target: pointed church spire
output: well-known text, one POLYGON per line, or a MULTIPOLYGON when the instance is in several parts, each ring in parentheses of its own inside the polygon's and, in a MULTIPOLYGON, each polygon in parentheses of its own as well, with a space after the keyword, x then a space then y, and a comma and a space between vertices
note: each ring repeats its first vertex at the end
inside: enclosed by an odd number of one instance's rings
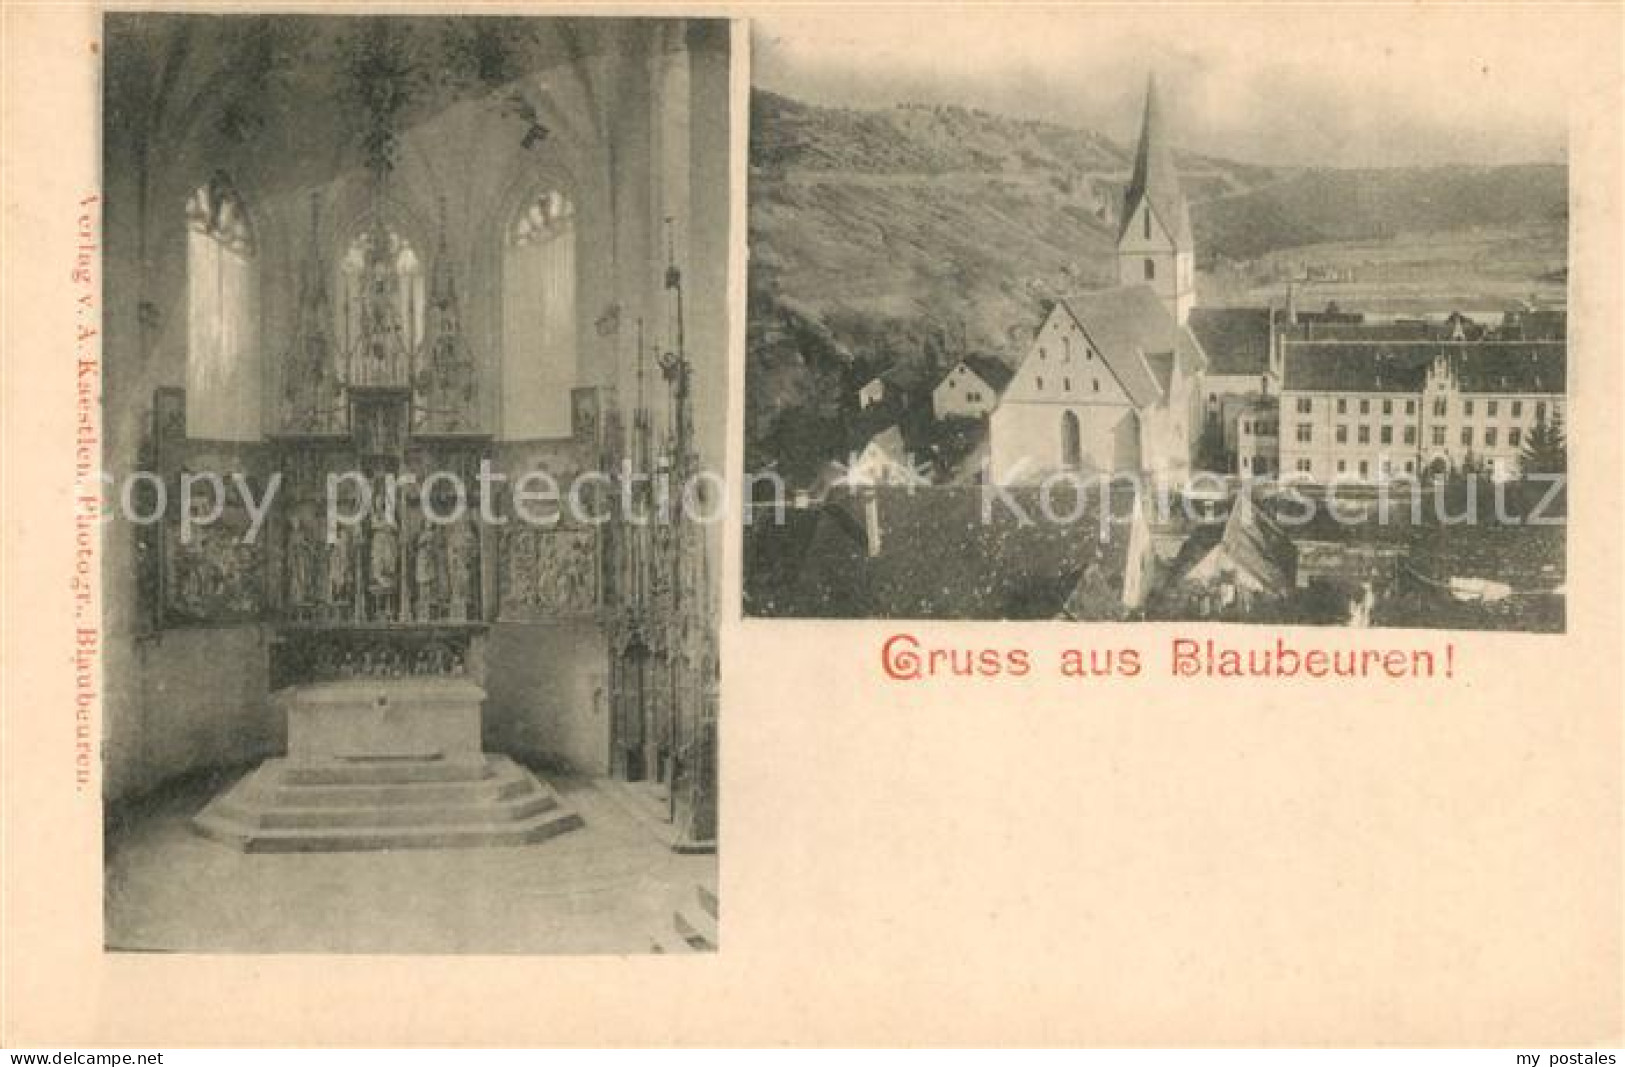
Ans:
POLYGON ((1165 131, 1155 73, 1149 75, 1140 138, 1136 153, 1133 173, 1126 193, 1119 240, 1126 236, 1130 226, 1140 218, 1140 206, 1147 202, 1161 227, 1180 250, 1189 249, 1192 244, 1188 208, 1180 186, 1165 131))

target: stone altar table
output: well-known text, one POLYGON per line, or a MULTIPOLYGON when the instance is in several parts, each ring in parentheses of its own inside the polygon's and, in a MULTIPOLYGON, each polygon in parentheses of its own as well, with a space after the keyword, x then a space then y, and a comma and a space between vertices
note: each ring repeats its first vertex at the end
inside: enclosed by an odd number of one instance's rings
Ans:
POLYGON ((508 758, 483 753, 479 731, 484 690, 465 677, 361 677, 290 686, 273 694, 273 701, 288 717, 288 755, 267 761, 205 807, 193 821, 199 832, 233 847, 251 852, 330 851, 518 845, 540 841, 583 824, 548 785, 508 758))

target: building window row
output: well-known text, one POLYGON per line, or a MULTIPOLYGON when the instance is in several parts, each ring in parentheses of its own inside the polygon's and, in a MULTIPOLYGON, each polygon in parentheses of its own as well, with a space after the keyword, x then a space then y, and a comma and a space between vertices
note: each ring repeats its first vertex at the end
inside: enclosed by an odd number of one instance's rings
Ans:
MULTIPOLYGON (((1366 424, 1356 425, 1357 444, 1369 444, 1371 440, 1371 426, 1366 424)), ((1379 441, 1384 444, 1393 444, 1394 426, 1382 424, 1379 428, 1379 441)), ((1404 443, 1415 445, 1417 438, 1417 432, 1414 424, 1402 427, 1402 438, 1404 443)), ((1349 425, 1340 424, 1335 427, 1335 441, 1339 444, 1347 444, 1349 439, 1349 425)))
MULTIPOLYGON (((1524 400, 1485 400, 1463 399, 1461 403, 1461 414, 1465 417, 1477 417, 1480 413, 1487 418, 1496 418, 1505 413, 1514 419, 1523 419, 1526 407, 1524 400)), ((1372 414, 1375 406, 1372 398, 1360 398, 1353 400, 1347 397, 1337 397, 1332 401, 1336 414, 1345 415, 1357 408, 1358 413, 1364 415, 1372 414)), ((1415 415, 1417 411, 1417 400, 1408 398, 1402 402, 1386 398, 1380 401, 1380 414, 1387 416, 1402 412, 1406 415, 1415 415)), ((1432 400, 1431 409, 1433 416, 1443 418, 1449 416, 1449 401, 1445 397, 1432 400)), ((1298 414, 1311 414, 1315 411, 1314 397, 1300 396, 1294 402, 1298 414)), ((1532 408, 1534 420, 1539 421, 1547 418, 1547 402, 1535 401, 1532 408)))
MULTIPOLYGON (((1068 377, 1062 379, 1062 387, 1064 392, 1071 392, 1073 388, 1072 379, 1068 377)), ((1096 393, 1100 393, 1100 380, 1096 377, 1090 379, 1091 392, 1096 393)), ((1043 391, 1045 387, 1043 376, 1036 376, 1034 382, 1036 390, 1043 391)))
MULTIPOLYGON (((1481 441, 1481 447, 1492 449, 1499 447, 1500 437, 1497 427, 1489 427, 1484 429, 1481 441)), ((1520 448, 1523 443, 1522 429, 1518 427, 1508 428, 1506 439, 1506 445, 1512 448, 1520 448)), ((1461 444, 1465 447, 1473 447, 1475 440, 1473 427, 1463 427, 1460 436, 1461 444)), ((1439 428, 1434 437, 1434 444, 1443 444, 1443 429, 1439 428)))
MULTIPOLYGON (((1359 459, 1355 468, 1359 476, 1366 477, 1371 473, 1370 461, 1366 459, 1359 459)), ((1381 473, 1385 475, 1392 474, 1394 469, 1392 461, 1384 456, 1380 462, 1381 473)), ((1336 471, 1340 474, 1349 473, 1349 460, 1339 458, 1336 462, 1336 471)), ((1402 466, 1403 471, 1408 474, 1415 474, 1415 459, 1404 459, 1402 466)))
MULTIPOLYGON (((1394 398, 1383 398, 1380 402, 1380 410, 1382 415, 1392 415, 1400 410, 1394 398)), ((1335 412, 1340 415, 1348 414, 1350 410, 1350 400, 1346 397, 1337 397, 1335 401, 1335 412)), ((1361 415, 1371 414, 1373 410, 1373 402, 1370 397, 1357 399, 1358 411, 1361 415)), ((1413 398, 1403 400, 1403 414, 1414 415, 1417 410, 1417 401, 1413 398)), ((1312 398, 1299 398, 1298 403, 1299 413, 1310 413, 1312 409, 1312 398)))
MULTIPOLYGON (((1502 413, 1502 402, 1498 400, 1484 400, 1482 407, 1483 416, 1487 418, 1498 418, 1502 413)), ((1514 419, 1523 419, 1525 410, 1525 402, 1521 400, 1506 401, 1507 413, 1514 419)), ((1471 399, 1464 399, 1461 403, 1461 413, 1463 417, 1476 417, 1480 410, 1478 401, 1471 399)), ((1435 416, 1444 417, 1448 415, 1448 401, 1442 398, 1434 401, 1433 412, 1435 416)), ((1533 414, 1536 421, 1544 419, 1547 414, 1547 403, 1537 400, 1533 405, 1533 414)))

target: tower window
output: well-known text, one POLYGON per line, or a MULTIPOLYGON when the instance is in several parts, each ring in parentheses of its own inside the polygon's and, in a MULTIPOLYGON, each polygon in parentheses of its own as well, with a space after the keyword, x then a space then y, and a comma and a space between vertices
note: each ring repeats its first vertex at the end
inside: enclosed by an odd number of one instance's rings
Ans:
POLYGON ((1143 230, 1144 238, 1148 240, 1152 238, 1152 223, 1151 212, 1148 205, 1143 214, 1143 230))
POLYGON ((1156 277, 1156 268, 1155 261, 1149 258, 1144 260, 1143 266, 1144 274, 1145 281, 1154 281, 1156 277))

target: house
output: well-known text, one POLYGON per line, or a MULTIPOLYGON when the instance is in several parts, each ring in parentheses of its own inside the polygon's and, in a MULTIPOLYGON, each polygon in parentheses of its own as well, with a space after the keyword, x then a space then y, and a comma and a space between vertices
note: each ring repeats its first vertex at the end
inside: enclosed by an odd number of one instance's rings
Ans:
POLYGON ((1500 479, 1515 476, 1527 435, 1543 420, 1561 418, 1566 386, 1566 345, 1548 342, 1355 342, 1303 343, 1286 341, 1283 349, 1284 371, 1281 405, 1281 471, 1321 482, 1340 477, 1366 482, 1470 468, 1483 469, 1500 479))
POLYGON ((1204 381, 1209 411, 1217 411, 1221 397, 1268 395, 1278 390, 1277 311, 1270 307, 1218 307, 1214 308, 1192 308, 1188 323, 1209 362, 1204 381))
POLYGON ((1365 322, 1365 315, 1361 312, 1344 311, 1335 300, 1327 302, 1323 311, 1299 311, 1296 307, 1296 295, 1294 289, 1289 291, 1289 321, 1294 325, 1307 327, 1344 326, 1359 326, 1365 322))
MULTIPOLYGON (((1242 463, 1242 416, 1256 414, 1255 425, 1264 424, 1260 406, 1272 406, 1280 388, 1279 343, 1285 316, 1271 307, 1192 308, 1189 324, 1208 362, 1203 379, 1204 405, 1204 432, 1217 432, 1227 472, 1251 475, 1264 472, 1252 460, 1242 463)), ((1255 436, 1249 443, 1251 452, 1272 469, 1276 454, 1261 455, 1262 438, 1255 436)))
POLYGON ((1506 312, 1500 330, 1501 338, 1508 340, 1539 341, 1566 341, 1566 308, 1543 306, 1525 303, 1506 312))
POLYGON ((893 424, 873 434, 854 452, 841 480, 848 486, 903 485, 920 484, 922 476, 917 473, 899 427, 893 424))
POLYGON ((1566 345, 1562 342, 1464 344, 1447 348, 1430 363, 1424 386, 1422 440, 1418 468, 1435 471, 1467 467, 1484 470, 1499 481, 1519 474, 1525 439, 1539 423, 1563 419, 1566 393, 1566 345))
POLYGON ((884 370, 866 380, 856 393, 859 412, 884 404, 894 413, 901 412, 922 398, 936 377, 935 369, 930 363, 901 357, 884 370))
POLYGON ((1279 398, 1272 396, 1227 398, 1220 414, 1226 427, 1233 432, 1233 442, 1227 437, 1227 451, 1234 455, 1236 471, 1245 477, 1272 477, 1279 473, 1279 398))
POLYGON ((1252 612, 1265 603, 1282 603, 1294 594, 1297 553, 1290 536, 1256 504, 1250 492, 1239 493, 1223 526, 1198 531, 1187 539, 1157 597, 1156 613, 1187 617, 1213 617, 1252 612))
POLYGON ((994 357, 979 355, 966 355, 958 360, 934 387, 931 396, 934 417, 939 420, 953 418, 978 418, 991 412, 996 405, 1000 394, 1012 377, 1012 372, 1006 363, 994 357))
POLYGON ((1206 359, 1189 329, 1179 324, 1152 286, 1135 285, 1086 294, 1056 302, 989 419, 990 478, 1003 483, 1037 480, 1059 470, 1088 474, 1148 473, 1179 478, 1190 471, 1201 423, 1201 379, 1206 359))

